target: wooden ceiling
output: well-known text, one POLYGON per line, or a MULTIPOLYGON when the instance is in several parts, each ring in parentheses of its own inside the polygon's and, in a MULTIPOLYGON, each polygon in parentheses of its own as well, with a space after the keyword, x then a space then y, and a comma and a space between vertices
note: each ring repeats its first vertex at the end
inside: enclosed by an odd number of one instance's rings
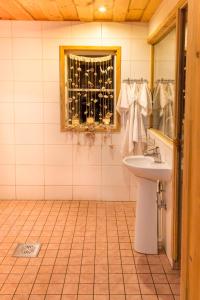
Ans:
POLYGON ((139 21, 148 22, 161 2, 163 0, 0 0, 0 19, 17 20, 53 20, 60 21, 64 20, 85 21, 139 21), (105 13, 99 13, 98 8, 103 5, 108 9, 105 13))

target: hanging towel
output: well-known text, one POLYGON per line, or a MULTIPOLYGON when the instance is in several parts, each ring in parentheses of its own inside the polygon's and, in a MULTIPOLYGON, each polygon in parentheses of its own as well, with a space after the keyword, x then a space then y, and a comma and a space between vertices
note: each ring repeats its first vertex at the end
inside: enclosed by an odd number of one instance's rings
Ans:
POLYGON ((153 99, 154 99, 153 103, 154 103, 153 109, 154 107, 154 123, 155 127, 162 131, 165 134, 170 137, 174 136, 173 135, 173 127, 174 129, 173 122, 173 106, 175 93, 174 88, 174 84, 172 83, 163 82, 159 82, 156 88, 155 89, 153 99))
POLYGON ((121 147, 121 151, 123 155, 131 154, 138 148, 138 144, 146 143, 146 131, 144 121, 144 117, 148 116, 152 109, 151 96, 150 92, 146 83, 138 84, 135 82, 132 84, 123 84, 122 86, 117 108, 121 116, 123 123, 122 121, 123 138, 121 147))

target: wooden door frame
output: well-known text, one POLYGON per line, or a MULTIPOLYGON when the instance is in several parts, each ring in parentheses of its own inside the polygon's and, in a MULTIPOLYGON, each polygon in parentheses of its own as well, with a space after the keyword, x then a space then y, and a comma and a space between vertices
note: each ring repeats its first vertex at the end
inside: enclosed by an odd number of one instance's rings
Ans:
POLYGON ((173 160, 173 206, 172 229, 172 250, 173 268, 179 268, 181 263, 179 252, 180 254, 179 236, 180 232, 179 229, 182 213, 180 209, 179 198, 179 173, 178 166, 179 162, 178 160, 180 148, 179 132, 180 122, 183 122, 180 118, 180 90, 182 87, 183 74, 182 73, 182 66, 183 62, 182 59, 183 43, 185 30, 183 26, 184 26, 184 19, 185 9, 187 9, 187 1, 184 1, 178 8, 176 14, 176 20, 177 38, 176 42, 177 48, 176 53, 176 64, 177 62, 176 71, 176 92, 174 113, 175 117, 174 135, 173 160))
MULTIPOLYGON (((176 92, 175 96, 174 111, 175 118, 174 121, 175 127, 174 138, 170 139, 160 132, 159 131, 159 135, 164 139, 166 143, 173 143, 173 169, 172 192, 172 230, 171 235, 172 237, 171 242, 172 244, 171 255, 173 262, 173 268, 176 268, 180 266, 179 253, 178 230, 179 229, 180 215, 178 200, 178 183, 177 179, 178 173, 177 167, 178 163, 178 153, 179 149, 178 130, 178 122, 177 117, 179 114, 179 92, 181 84, 180 83, 180 75, 181 46, 181 42, 183 37, 182 24, 182 13, 187 5, 187 0, 180 0, 174 7, 173 9, 161 24, 156 30, 148 39, 148 41, 151 45, 151 88, 153 88, 153 84, 154 80, 153 78, 154 74, 154 45, 164 38, 175 26, 176 28, 176 73, 175 88, 176 92)), ((155 131, 154 128, 150 130, 155 131)))

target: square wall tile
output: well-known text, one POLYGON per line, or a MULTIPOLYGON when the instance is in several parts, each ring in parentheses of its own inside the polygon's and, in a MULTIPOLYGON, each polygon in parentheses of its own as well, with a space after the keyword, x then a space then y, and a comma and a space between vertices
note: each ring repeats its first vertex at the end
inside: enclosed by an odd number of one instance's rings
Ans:
POLYGON ((43 67, 44 81, 59 81, 59 60, 43 60, 43 67))
POLYGON ((73 200, 83 200, 92 201, 92 200, 96 201, 100 201, 101 199, 101 186, 75 186, 77 185, 73 186, 73 200))
POLYGON ((95 146, 84 146, 74 145, 73 148, 73 164, 76 165, 100 165, 101 163, 101 146, 93 145, 95 146))
MULTIPOLYGON (((75 37, 77 38, 72 38, 70 44, 68 45, 77 46, 102 46, 102 42, 101 38, 90 38, 92 39, 85 38, 75 37)), ((65 44, 66 46, 66 43, 65 44)))
POLYGON ((43 83, 41 82, 33 82, 15 81, 14 84, 14 98, 15 102, 27 102, 25 103, 34 102, 43 102, 43 83))
POLYGON ((150 78, 150 65, 149 60, 145 61, 131 61, 131 78, 139 78, 137 79, 143 78, 149 80, 150 78))
POLYGON ((41 37, 41 32, 42 34, 41 27, 41 23, 43 22, 37 21, 12 21, 12 32, 14 37, 34 38, 38 38, 41 37))
POLYGON ((120 22, 106 22, 102 23, 102 38, 131 38, 132 31, 132 27, 131 23, 127 22, 120 23, 120 22))
POLYGON ((130 201, 129 188, 130 187, 118 186, 102 186, 102 199, 105 201, 130 201))
POLYGON ((0 81, 0 102, 12 102, 14 97, 14 94, 13 81, 0 81))
POLYGON ((115 146, 119 146, 121 145, 121 141, 123 137, 122 132, 123 131, 115 133, 113 132, 112 134, 106 135, 103 136, 103 146, 108 146, 110 147, 115 146))
POLYGON ((149 60, 150 58, 150 46, 147 41, 148 40, 142 39, 132 39, 131 42, 131 56, 132 56, 131 60, 138 60, 140 61, 145 60, 149 60))
POLYGON ((47 165, 55 165, 57 166, 72 165, 72 145, 45 145, 44 151, 45 163, 47 165))
POLYGON ((8 145, 4 144, 6 145, 0 145, 0 164, 15 164, 15 146, 13 145, 8 145))
POLYGON ((23 186, 17 185, 16 188, 16 199, 19 200, 44 200, 44 186, 23 186))
POLYGON ((10 38, 0 38, 0 59, 12 59, 12 39, 10 38))
POLYGON ((71 37, 74 38, 85 38, 89 40, 93 38, 101 38, 101 28, 102 24, 99 22, 71 22, 71 37))
POLYGON ((0 185, 11 185, 9 186, 15 185, 15 166, 13 165, 1 165, 0 170, 0 185))
POLYGON ((0 23, 0 37, 11 37, 11 22, 8 20, 1 20, 0 23))
POLYGON ((60 122, 60 103, 56 102, 57 103, 45 103, 44 106, 44 123, 52 123, 59 124, 60 122))
POLYGON ((56 145, 56 144, 63 145, 72 144, 73 134, 70 132, 61 132, 60 126, 57 124, 46 124, 44 125, 45 137, 45 144, 49 144, 56 145))
POLYGON ((122 81, 128 78, 132 78, 131 75, 131 65, 130 61, 122 61, 121 64, 121 81, 122 81))
POLYGON ((30 123, 35 124, 39 123, 43 123, 43 104, 41 103, 15 103, 15 122, 18 123, 26 123, 26 124, 30 123))
POLYGON ((130 186, 130 174, 128 170, 123 166, 102 166, 102 185, 105 186, 130 186))
POLYGON ((59 185, 63 186, 68 185, 72 185, 72 166, 45 166, 45 185, 52 185, 59 186, 59 185))
POLYGON ((14 77, 13 72, 13 64, 12 60, 2 59, 0 61, 1 68, 0 77, 0 81, 12 81, 14 77))
POLYGON ((97 186, 101 184, 101 167, 99 166, 86 166, 81 165, 77 166, 74 166, 73 171, 73 185, 88 185, 97 186))
POLYGON ((132 38, 143 38, 143 39, 147 40, 148 34, 148 23, 144 22, 133 22, 132 25, 131 34, 132 38))
POLYGON ((120 38, 109 38, 107 39, 102 39, 102 46, 116 46, 121 47, 121 53, 123 62, 124 61, 128 61, 130 60, 132 56, 131 49, 131 44, 130 39, 120 38))
POLYGON ((63 21, 65 22, 59 21, 43 21, 42 23, 41 21, 42 27, 42 34, 43 38, 66 38, 64 37, 70 38, 71 36, 71 22, 63 21))
POLYGON ((45 200, 73 200, 72 197, 72 186, 47 186, 49 185, 45 186, 45 200))
POLYGON ((13 103, 8 103, 9 102, 5 103, 0 103, 0 123, 13 123, 14 121, 14 107, 13 103))
POLYGON ((14 80, 19 81, 42 81, 42 60, 14 60, 14 80))
POLYGON ((64 44, 63 39, 53 38, 44 38, 43 41, 43 58, 46 60, 52 59, 59 60, 59 46, 64 45, 71 45, 70 40, 71 39, 66 39, 64 44))
POLYGON ((39 38, 14 38, 13 41, 13 58, 16 59, 42 59, 42 40, 39 38))
POLYGON ((1 146, 3 143, 3 145, 10 144, 14 144, 15 140, 14 131, 14 124, 1 124, 1 131, 0 138, 0 142, 1 146))
POLYGON ((43 125, 41 124, 16 124, 15 127, 15 135, 16 141, 15 139, 16 144, 43 144, 44 140, 43 125))
POLYGON ((16 185, 26 185, 30 186, 35 185, 44 185, 44 167, 39 165, 34 166, 32 165, 17 165, 16 168, 16 185))
POLYGON ((102 133, 96 133, 94 134, 96 135, 92 136, 86 132, 87 133, 75 132, 73 134, 73 144, 76 145, 90 146, 101 145, 102 143, 102 137, 103 137, 102 133))
POLYGON ((42 145, 16 145, 16 164, 19 165, 42 165, 44 162, 44 146, 42 145))
POLYGON ((120 146, 102 146, 102 165, 122 165, 122 155, 120 151, 120 146))
POLYGON ((60 102, 60 87, 59 82, 45 82, 43 83, 44 93, 44 102, 60 102))
POLYGON ((0 200, 15 200, 15 186, 13 185, 11 186, 7 185, 5 186, 0 186, 0 200))

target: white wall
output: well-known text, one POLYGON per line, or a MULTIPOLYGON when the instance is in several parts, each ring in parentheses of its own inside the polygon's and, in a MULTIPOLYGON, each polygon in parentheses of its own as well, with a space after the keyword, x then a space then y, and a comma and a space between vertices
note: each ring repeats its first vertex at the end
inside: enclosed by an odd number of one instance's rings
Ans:
POLYGON ((120 134, 112 134, 112 148, 110 138, 105 139, 104 134, 97 134, 94 142, 91 146, 89 140, 82 134, 60 133, 59 88, 59 45, 116 45, 122 47, 122 78, 148 78, 150 73, 149 48, 146 42, 149 27, 145 24, 132 23, 95 23, 59 22, 0 21, 0 156, 0 199, 39 199, 106 200, 124 201, 134 200, 134 183, 129 172, 122 166, 120 151, 120 134))
MULTIPOLYGON (((165 191, 163 194, 166 204, 166 210, 163 210, 163 217, 164 221, 163 226, 163 244, 167 255, 172 266, 173 262, 172 255, 172 225, 173 209, 173 205, 172 198, 173 200, 172 189, 172 180, 169 182, 165 183, 164 187, 165 191)), ((156 134, 155 134, 150 130, 148 133, 149 138, 155 141, 155 145, 157 145, 160 149, 161 157, 162 161, 163 161, 167 162, 173 169, 173 145, 169 143, 166 142, 156 134)))
POLYGON ((175 6, 176 6, 179 1, 180 0, 163 0, 159 6, 151 19, 149 23, 149 36, 151 36, 157 29, 171 12, 175 6))

